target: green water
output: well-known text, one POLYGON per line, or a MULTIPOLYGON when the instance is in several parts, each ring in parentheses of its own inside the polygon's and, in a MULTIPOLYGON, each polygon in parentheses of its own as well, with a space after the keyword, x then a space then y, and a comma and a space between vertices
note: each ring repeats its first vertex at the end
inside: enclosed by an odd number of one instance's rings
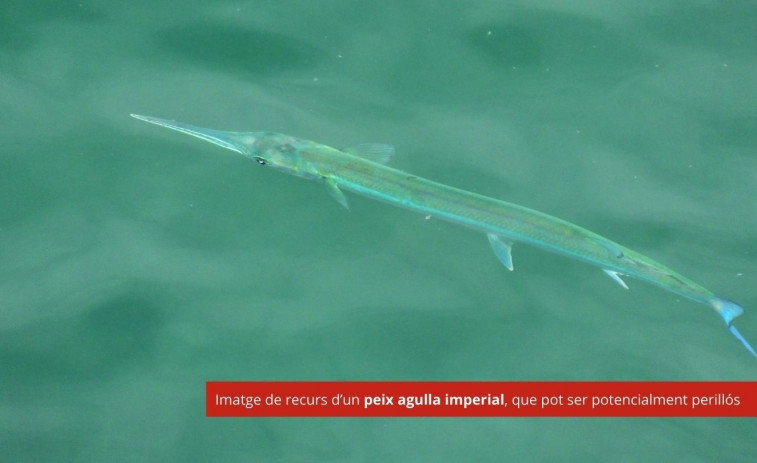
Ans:
POLYGON ((273 130, 338 146, 374 141, 397 146, 393 167, 523 205, 573 221, 656 259, 748 309, 736 326, 757 343, 757 79, 757 8, 749 1, 640 1, 601 2, 405 1, 54 2, 6 0, 0 10, 0 447, 6 461, 637 461, 755 461, 757 421, 740 419, 205 419, 204 382, 208 380, 756 380, 757 365, 710 309, 634 280, 626 292, 594 268, 521 245, 514 248, 515 273, 501 267, 480 234, 354 196, 349 214, 315 184, 267 170, 217 147, 128 118, 129 113, 147 114, 225 130, 273 130))

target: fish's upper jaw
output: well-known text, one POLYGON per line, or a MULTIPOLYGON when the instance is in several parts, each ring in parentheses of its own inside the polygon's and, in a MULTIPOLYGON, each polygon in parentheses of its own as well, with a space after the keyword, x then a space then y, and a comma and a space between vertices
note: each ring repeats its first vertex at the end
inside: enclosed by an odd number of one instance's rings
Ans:
POLYGON ((249 156, 257 138, 255 132, 241 132, 221 131, 199 127, 175 121, 157 118, 149 116, 130 114, 134 118, 153 124, 157 125, 195 137, 219 146, 236 152, 243 155, 249 156))

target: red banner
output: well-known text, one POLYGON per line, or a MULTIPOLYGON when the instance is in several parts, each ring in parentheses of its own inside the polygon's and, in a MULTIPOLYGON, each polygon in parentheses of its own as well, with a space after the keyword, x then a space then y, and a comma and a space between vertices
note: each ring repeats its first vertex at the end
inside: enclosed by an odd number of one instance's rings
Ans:
POLYGON ((331 382, 206 382, 206 416, 211 417, 757 417, 757 382, 331 382))

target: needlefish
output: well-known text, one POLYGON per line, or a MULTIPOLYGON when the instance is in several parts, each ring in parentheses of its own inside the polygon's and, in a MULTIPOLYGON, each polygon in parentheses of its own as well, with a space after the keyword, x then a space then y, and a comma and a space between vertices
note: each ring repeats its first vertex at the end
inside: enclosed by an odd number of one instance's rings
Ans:
POLYGON ((147 116, 131 114, 135 118, 193 136, 250 158, 262 166, 266 166, 300 177, 323 182, 328 193, 340 204, 349 210, 348 201, 342 189, 447 221, 459 224, 485 233, 495 255, 507 269, 514 270, 511 250, 514 243, 525 243, 597 266, 619 285, 628 290, 622 275, 643 280, 676 294, 710 306, 722 317, 728 329, 754 357, 757 352, 733 325, 734 319, 745 312, 741 306, 717 295, 702 286, 655 261, 593 232, 561 219, 525 207, 439 183, 386 166, 395 151, 391 145, 370 143, 339 149, 311 141, 273 132, 239 132, 214 130, 147 116))

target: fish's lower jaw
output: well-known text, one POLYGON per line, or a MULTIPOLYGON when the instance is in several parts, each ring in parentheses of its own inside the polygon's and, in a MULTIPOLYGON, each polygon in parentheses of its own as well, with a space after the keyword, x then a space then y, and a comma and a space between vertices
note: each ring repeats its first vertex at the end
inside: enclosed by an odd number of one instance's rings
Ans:
POLYGON ((744 313, 744 309, 739 305, 734 302, 720 298, 714 298, 711 302, 712 307, 721 315, 732 335, 738 339, 742 344, 753 356, 757 357, 757 353, 751 345, 733 325, 733 320, 744 313))

